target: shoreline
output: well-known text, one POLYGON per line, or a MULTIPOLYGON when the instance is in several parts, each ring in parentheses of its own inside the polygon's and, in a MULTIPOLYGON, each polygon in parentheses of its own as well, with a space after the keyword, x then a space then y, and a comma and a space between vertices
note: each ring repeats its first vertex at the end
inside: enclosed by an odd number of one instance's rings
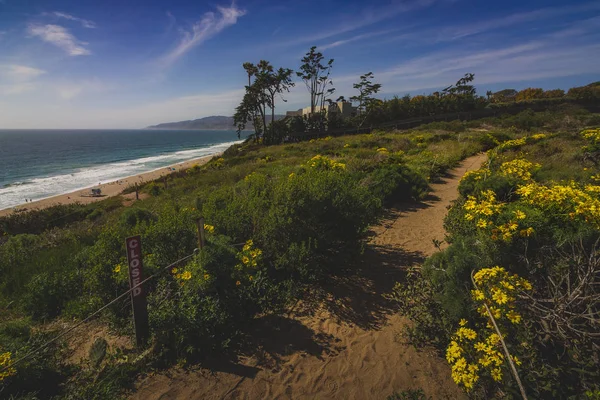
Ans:
MULTIPOLYGON (((196 165, 201 165, 205 164, 214 157, 223 154, 222 151, 212 154, 165 166, 154 170, 122 178, 117 180, 96 185, 34 201, 20 204, 12 207, 0 210, 0 217, 8 216, 12 214, 44 209, 53 206, 79 203, 80 204, 89 204, 107 199, 107 198, 120 195, 123 191, 136 183, 145 183, 159 179, 164 176, 190 168, 196 165), (100 188, 103 196, 97 197, 82 196, 89 193, 91 188, 100 188)), ((125 196, 135 198, 135 194, 132 193, 125 196)))

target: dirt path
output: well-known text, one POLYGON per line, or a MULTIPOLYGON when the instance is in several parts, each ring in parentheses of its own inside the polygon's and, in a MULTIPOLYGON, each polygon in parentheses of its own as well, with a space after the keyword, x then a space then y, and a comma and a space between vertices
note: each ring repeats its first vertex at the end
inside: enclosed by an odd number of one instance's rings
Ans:
POLYGON ((443 219, 452 200, 456 199, 458 182, 466 171, 478 168, 486 160, 483 154, 467 159, 440 183, 433 184, 431 200, 417 204, 394 209, 383 223, 373 228, 373 237, 353 276, 333 278, 330 286, 311 294, 312 301, 300 304, 287 316, 271 316, 258 320, 252 336, 256 338, 253 352, 234 361, 224 360, 207 368, 186 371, 179 369, 146 377, 138 382, 136 391, 131 398, 143 400, 190 399, 384 399, 393 392, 411 388, 421 388, 434 399, 448 399, 465 398, 450 378, 449 366, 432 352, 416 350, 399 335, 407 321, 395 313, 392 306, 383 297, 403 275, 406 268, 422 261, 436 250, 432 239, 444 240, 443 219))

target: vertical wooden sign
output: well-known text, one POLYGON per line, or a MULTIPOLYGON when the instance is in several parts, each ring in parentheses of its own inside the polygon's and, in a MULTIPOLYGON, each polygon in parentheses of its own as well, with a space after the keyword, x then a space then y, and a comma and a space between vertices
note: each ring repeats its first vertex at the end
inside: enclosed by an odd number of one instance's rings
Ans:
MULTIPOLYGON (((145 344, 149 336, 149 328, 147 306, 145 287, 142 285, 135 288, 131 291, 133 314, 137 345, 141 346, 145 344)), ((143 269, 142 258, 141 237, 139 236, 126 238, 126 247, 129 271, 129 279, 130 289, 140 283, 143 279, 143 269)))

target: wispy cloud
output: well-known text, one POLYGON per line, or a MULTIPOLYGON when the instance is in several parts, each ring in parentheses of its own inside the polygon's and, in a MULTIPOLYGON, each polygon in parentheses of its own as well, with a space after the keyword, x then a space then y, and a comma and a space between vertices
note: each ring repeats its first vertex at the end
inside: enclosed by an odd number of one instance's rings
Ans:
POLYGON ((371 32, 354 36, 349 38, 336 41, 326 44, 318 46, 317 45, 318 49, 322 51, 344 45, 353 42, 390 33, 395 30, 385 30, 381 31, 371 32))
MULTIPOLYGON (((345 33, 355 31, 396 16, 400 14, 431 6, 439 0, 410 0, 406 1, 394 1, 385 6, 370 6, 362 10, 359 14, 344 18, 342 21, 332 22, 330 24, 335 26, 326 30, 312 34, 306 35, 301 35, 301 37, 282 41, 278 43, 270 43, 268 47, 279 46, 285 46, 296 45, 306 43, 312 43, 337 36, 345 33)), ((324 45, 319 47, 323 49, 324 45)))
POLYGON ((89 55, 92 53, 88 49, 84 47, 88 43, 80 41, 65 28, 61 26, 52 24, 42 25, 37 25, 33 24, 28 26, 28 31, 30 35, 36 36, 40 37, 43 41, 50 43, 62 49, 68 54, 72 56, 89 55))
POLYGON ((37 68, 21 65, 12 64, 4 66, 4 75, 13 80, 18 81, 27 81, 36 78, 41 75, 46 73, 45 71, 37 68))
POLYGON ((97 27, 95 22, 77 17, 74 16, 63 12, 61 12, 56 11, 52 14, 57 17, 79 22, 83 27, 88 28, 95 28, 97 27))
POLYGON ((0 94, 7 95, 18 94, 33 90, 36 86, 35 79, 47 72, 37 68, 22 65, 12 64, 0 64, 0 94))
POLYGON ((534 21, 540 21, 558 17, 564 17, 564 15, 588 12, 596 10, 600 10, 600 3, 596 2, 570 6, 556 7, 549 7, 531 11, 512 14, 489 20, 478 22, 473 24, 447 28, 437 32, 439 41, 445 41, 454 40, 473 35, 489 31, 534 21))
POLYGON ((217 7, 218 13, 210 12, 205 13, 200 20, 193 25, 191 31, 181 30, 182 37, 173 50, 172 50, 162 58, 162 62, 166 66, 170 65, 176 61, 182 56, 192 49, 214 36, 226 28, 237 23, 238 19, 246 14, 245 10, 238 8, 233 4, 229 7, 217 7))
POLYGON ((96 93, 105 92, 114 89, 115 85, 108 83, 106 83, 97 78, 88 79, 79 81, 74 81, 58 82, 52 85, 59 97, 64 100, 70 100, 82 94, 91 92, 96 93))
MULTIPOLYGON (((474 72, 476 77, 476 85, 507 82, 524 81, 592 73, 598 71, 595 67, 600 61, 600 44, 590 44, 574 45, 567 43, 555 45, 549 42, 535 41, 526 44, 510 46, 489 50, 445 50, 407 61, 387 70, 375 71, 375 78, 382 83, 386 93, 414 92, 430 88, 438 88, 453 83, 466 72, 474 72)), ((335 80, 339 83, 344 78, 335 80)))

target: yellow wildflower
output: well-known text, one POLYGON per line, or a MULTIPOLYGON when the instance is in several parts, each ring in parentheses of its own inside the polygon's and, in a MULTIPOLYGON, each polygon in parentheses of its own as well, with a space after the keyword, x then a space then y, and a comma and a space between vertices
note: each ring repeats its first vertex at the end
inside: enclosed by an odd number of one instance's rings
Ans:
POLYGON ((516 312, 512 310, 509 310, 506 314, 506 316, 509 320, 511 322, 514 324, 519 324, 522 318, 521 315, 516 312))
POLYGON ((209 233, 212 234, 213 234, 215 229, 214 226, 206 224, 204 224, 204 230, 209 233))
POLYGON ((514 211, 515 216, 517 220, 522 220, 526 218, 526 214, 520 210, 515 210, 517 211, 514 211))
POLYGON ((187 280, 191 279, 192 275, 190 271, 186 271, 182 273, 180 278, 183 280, 187 280))
POLYGON ((482 228, 486 228, 489 222, 483 219, 479 219, 476 225, 477 227, 482 228))
POLYGON ((121 264, 119 264, 114 268, 113 272, 114 270, 114 273, 119 273, 121 270, 121 264))
POLYGON ((502 378, 502 373, 500 368, 494 368, 493 370, 492 368, 491 374, 492 378, 496 381, 500 381, 502 378))
POLYGON ((241 284, 242 283, 238 280, 238 282, 237 280, 235 284, 237 285, 235 286, 240 286, 241 284))
MULTIPOLYGON (((12 355, 9 351, 4 353, 0 353, 0 368, 5 368, 10 365, 12 364, 12 355)), ((0 372, 0 382, 9 377, 16 374, 16 370, 12 366, 8 367, 5 371, 0 372)))

